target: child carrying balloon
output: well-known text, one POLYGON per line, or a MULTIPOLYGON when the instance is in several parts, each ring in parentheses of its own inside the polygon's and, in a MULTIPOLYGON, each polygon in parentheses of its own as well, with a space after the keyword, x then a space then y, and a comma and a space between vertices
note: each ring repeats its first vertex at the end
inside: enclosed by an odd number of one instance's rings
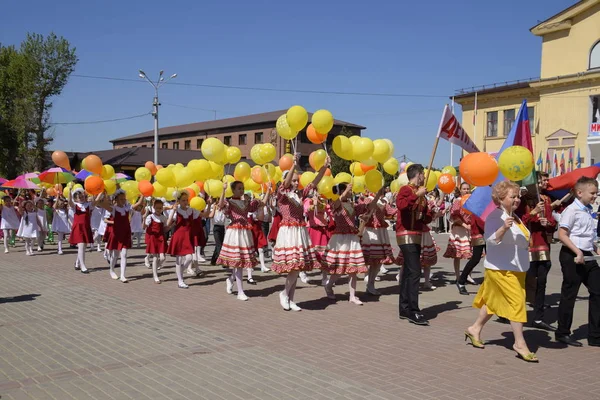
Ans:
POLYGON ((27 256, 33 256, 33 240, 37 240, 38 234, 42 228, 42 222, 39 217, 36 208, 31 200, 26 200, 23 204, 21 212, 22 216, 17 234, 17 236, 23 238, 25 242, 25 251, 27 256))
POLYGON ((187 192, 183 191, 177 195, 177 200, 170 213, 167 223, 167 229, 171 228, 174 223, 175 229, 168 247, 167 252, 172 256, 176 257, 176 273, 178 281, 178 287, 184 289, 190 287, 183 281, 183 270, 187 270, 191 266, 194 250, 192 235, 192 229, 193 219, 198 217, 200 213, 189 206, 189 196, 187 192))
POLYGON ((83 188, 77 188, 70 192, 69 199, 69 205, 73 212, 73 221, 68 243, 77 246, 78 252, 77 259, 75 263, 75 270, 79 270, 83 273, 89 273, 85 263, 85 250, 87 245, 93 243, 93 239, 91 225, 91 211, 99 201, 102 195, 100 194, 90 202, 88 201, 83 188))
POLYGON ((154 281, 157 285, 161 283, 157 273, 158 268, 165 260, 165 255, 167 251, 167 246, 166 231, 168 230, 167 219, 163 213, 163 202, 159 199, 154 199, 153 206, 153 212, 145 218, 144 224, 146 235, 145 233, 146 253, 152 257, 152 268, 154 281))

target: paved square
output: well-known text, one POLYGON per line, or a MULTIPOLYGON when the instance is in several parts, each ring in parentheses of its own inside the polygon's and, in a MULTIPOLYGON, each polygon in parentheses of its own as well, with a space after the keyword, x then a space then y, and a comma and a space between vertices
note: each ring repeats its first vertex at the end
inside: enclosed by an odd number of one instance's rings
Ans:
MULTIPOLYGON (((63 256, 55 255, 55 245, 32 257, 25 257, 22 242, 8 254, 0 253, 0 397, 6 399, 391 399, 600 399, 600 348, 567 348, 555 342, 549 333, 528 328, 525 333, 529 346, 538 353, 540 364, 534 365, 518 360, 510 349, 513 337, 509 326, 491 321, 483 333, 488 345, 482 351, 464 343, 463 331, 477 316, 470 304, 478 287, 468 286, 472 296, 460 296, 454 286, 451 260, 441 259, 433 270, 438 290, 421 292, 420 303, 424 313, 431 321, 431 327, 417 327, 397 318, 398 288, 393 270, 377 284, 383 295, 378 299, 364 296, 364 282, 358 284, 364 307, 347 303, 348 284, 341 280, 336 287, 337 301, 327 300, 317 272, 311 285, 299 284, 295 300, 303 312, 286 312, 280 309, 277 292, 283 289, 284 277, 256 272, 257 286, 244 285, 250 301, 244 303, 225 293, 225 270, 205 264, 203 277, 186 279, 189 290, 177 289, 173 258, 169 258, 160 273, 163 284, 154 285, 151 272, 143 266, 144 250, 132 249, 127 272, 129 283, 110 280, 107 265, 100 253, 88 252, 86 263, 93 273, 86 275, 74 271, 75 250, 69 248, 63 256)), ((553 250, 554 265, 549 277, 548 299, 550 320, 555 322, 561 279, 557 245, 553 250)), ((587 292, 583 287, 576 305, 574 326, 576 338, 586 338, 587 292)), ((438 235, 436 240, 444 252, 447 236, 438 235)), ((480 263, 473 277, 481 280, 483 267, 480 263)))

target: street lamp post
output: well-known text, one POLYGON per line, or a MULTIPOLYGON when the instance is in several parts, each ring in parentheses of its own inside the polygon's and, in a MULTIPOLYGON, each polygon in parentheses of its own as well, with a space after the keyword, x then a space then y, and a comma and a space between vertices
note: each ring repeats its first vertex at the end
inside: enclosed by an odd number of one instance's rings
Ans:
POLYGON ((159 145, 158 132, 159 128, 158 121, 158 113, 160 104, 158 98, 158 89, 164 84, 173 79, 177 77, 177 74, 172 74, 169 78, 165 80, 163 76, 164 71, 162 69, 159 73, 159 79, 155 82, 151 81, 148 77, 143 70, 139 70, 139 77, 144 79, 152 85, 155 90, 155 95, 153 101, 153 110, 152 114, 154 118, 154 162, 156 166, 158 163, 158 149, 159 145))

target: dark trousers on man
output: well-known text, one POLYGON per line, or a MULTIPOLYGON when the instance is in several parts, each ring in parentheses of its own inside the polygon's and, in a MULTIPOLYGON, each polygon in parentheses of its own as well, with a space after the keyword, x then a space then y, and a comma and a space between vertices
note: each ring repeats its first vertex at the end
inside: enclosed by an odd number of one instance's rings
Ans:
POLYGON ((399 311, 402 314, 407 314, 416 312, 420 312, 418 302, 419 290, 419 286, 421 274, 421 264, 420 259, 421 249, 421 245, 417 244, 402 244, 400 247, 404 260, 402 275, 400 282, 399 311))
POLYGON ((222 246, 225 234, 225 225, 219 225, 215 224, 213 227, 213 235, 215 242, 215 248, 211 260, 211 265, 215 265, 219 256, 222 246))
MULTIPOLYGON (((560 252, 559 258, 563 277, 560 302, 558 312, 558 328, 556 334, 558 336, 567 336, 571 334, 571 327, 573 319, 573 312, 576 299, 579 289, 582 283, 586 286, 589 292, 588 319, 588 341, 596 344, 600 344, 600 267, 596 261, 587 261, 583 264, 576 264, 574 260, 575 254, 567 248, 563 246, 560 252)), ((591 256, 592 252, 584 252, 584 256, 591 256)))
POLYGON ((527 279, 531 281, 532 283, 531 287, 535 288, 534 295, 534 302, 533 309, 534 307, 533 321, 536 322, 543 321, 545 305, 545 298, 547 281, 547 277, 551 267, 551 263, 550 259, 545 261, 531 261, 529 270, 527 272, 527 279))
POLYGON ((464 286, 466 285, 468 277, 476 266, 477 266, 481 259, 486 247, 485 245, 479 245, 477 246, 473 246, 473 253, 471 259, 467 263, 464 268, 459 278, 458 283, 459 285, 464 286))

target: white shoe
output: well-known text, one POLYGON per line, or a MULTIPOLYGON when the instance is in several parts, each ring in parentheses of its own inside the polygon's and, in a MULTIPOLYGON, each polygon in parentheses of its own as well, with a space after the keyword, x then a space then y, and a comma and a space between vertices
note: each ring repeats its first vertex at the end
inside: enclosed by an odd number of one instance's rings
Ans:
POLYGON ((380 271, 378 271, 382 274, 385 274, 389 272, 389 270, 383 266, 381 266, 380 269, 380 271))
POLYGON ((32 256, 35 254, 33 252, 29 252, 25 254, 28 256, 32 256))
POLYGON ((204 257, 200 256, 198 258, 198 262, 202 262, 202 263, 206 262, 206 259, 204 257))
POLYGON ((399 283, 400 279, 400 274, 397 274, 396 277, 396 279, 399 283))
POLYGON ((369 282, 369 278, 367 273, 364 278, 364 282, 367 284, 369 282))
POLYGON ((266 273, 270 272, 271 271, 268 267, 264 266, 261 266, 261 272, 266 273))
POLYGON ((178 288, 187 289, 190 287, 187 284, 183 283, 179 283, 178 286, 178 288))
POLYGON ((42 248, 38 246, 37 251, 37 252, 41 252, 42 250, 42 248))
POLYGON ((120 280, 122 283, 127 283, 128 281, 126 277, 121 277, 120 280))
POLYGON ((62 251, 58 251, 57 254, 59 255, 63 255, 63 252, 62 251))
POLYGON ((349 301, 351 303, 362 306, 363 304, 363 302, 361 301, 356 297, 352 298, 350 298, 349 301))
POLYGON ((295 311, 302 311, 302 309, 293 302, 291 301, 289 301, 289 304, 290 310, 295 311))
POLYGON ((119 279, 118 275, 113 271, 114 272, 110 272, 110 277, 114 280, 115 280, 119 279))
POLYGON ((233 292, 233 282, 228 278, 226 278, 226 291, 228 294, 232 294, 233 292))
POLYGON ((309 284, 309 280, 307 275, 306 272, 302 271, 300 273, 300 278, 301 282, 305 284, 309 284))
POLYGON ((144 264, 146 268, 151 269, 152 267, 150 263, 150 261, 148 257, 147 256, 144 260, 144 264))
POLYGON ((280 304, 284 310, 289 311, 290 309, 290 303, 289 299, 285 294, 283 291, 279 293, 280 303, 280 304))
POLYGON ((7 249, 5 249, 4 253, 7 254, 9 253, 9 250, 7 249))
POLYGON ((475 280, 474 282, 474 279, 469 275, 468 274, 467 280, 470 284, 475 285, 477 284, 475 280))
POLYGON ((433 290, 437 289, 437 287, 433 285, 429 282, 424 284, 424 288, 429 290, 433 290))
POLYGON ((96 251, 98 252, 102 252, 102 251, 101 247, 97 247, 96 251))
POLYGON ((187 268, 186 273, 187 275, 194 276, 196 275, 191 266, 187 268))
POLYGON ((248 301, 249 298, 243 293, 241 293, 237 295, 237 299, 243 301, 248 301))

